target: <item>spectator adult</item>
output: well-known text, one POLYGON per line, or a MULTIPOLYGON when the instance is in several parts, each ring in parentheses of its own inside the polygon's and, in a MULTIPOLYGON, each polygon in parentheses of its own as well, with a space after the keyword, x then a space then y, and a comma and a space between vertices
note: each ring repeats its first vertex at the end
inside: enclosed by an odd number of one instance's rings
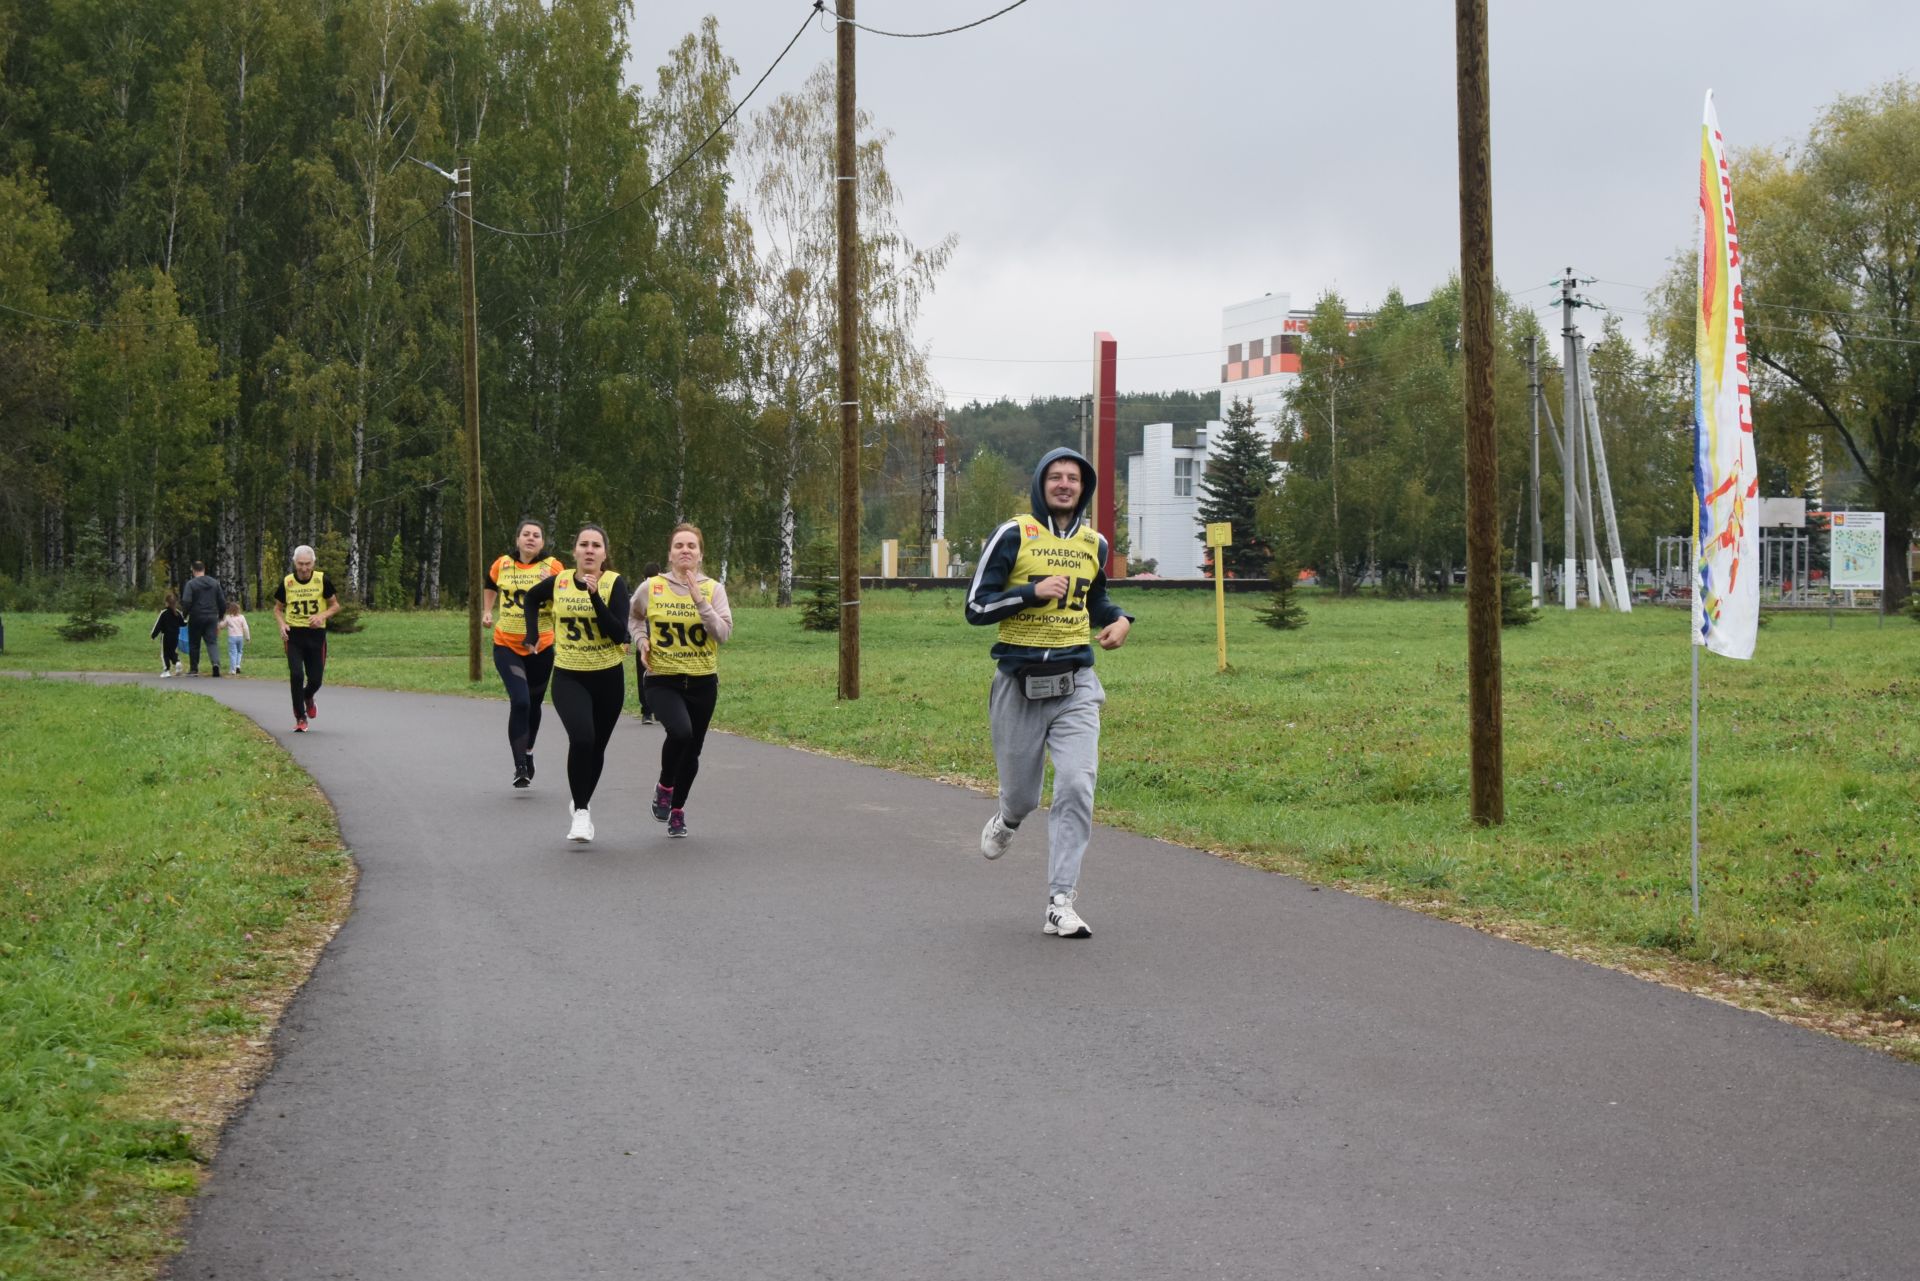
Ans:
POLYGON ((217 634, 220 619, 226 610, 226 598, 220 581, 207 573, 203 562, 197 560, 192 563, 192 576, 181 593, 180 607, 187 620, 188 636, 188 666, 190 675, 198 675, 202 642, 206 648, 213 678, 220 676, 217 634))

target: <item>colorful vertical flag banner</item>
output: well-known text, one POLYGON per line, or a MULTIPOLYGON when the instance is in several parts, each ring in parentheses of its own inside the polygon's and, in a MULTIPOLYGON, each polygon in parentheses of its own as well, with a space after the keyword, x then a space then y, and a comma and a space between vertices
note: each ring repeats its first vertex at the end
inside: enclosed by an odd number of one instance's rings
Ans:
POLYGON ((1706 98, 1700 155, 1693 482, 1695 563, 1692 602, 1693 642, 1728 658, 1751 659, 1758 629, 1759 581, 1757 472, 1739 240, 1729 166, 1710 90, 1706 98))

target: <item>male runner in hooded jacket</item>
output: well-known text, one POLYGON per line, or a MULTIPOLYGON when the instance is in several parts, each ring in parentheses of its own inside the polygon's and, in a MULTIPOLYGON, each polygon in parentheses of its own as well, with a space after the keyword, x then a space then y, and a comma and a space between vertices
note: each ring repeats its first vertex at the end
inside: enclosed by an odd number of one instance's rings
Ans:
POLYGON ((967 621, 999 628, 991 653, 997 664, 989 696, 990 722, 1000 785, 999 806, 982 831, 981 850, 990 861, 1005 853, 1022 821, 1038 806, 1047 756, 1051 754, 1055 776, 1050 825, 1049 886, 1043 933, 1081 939, 1092 933, 1074 907, 1081 864, 1091 830, 1103 688, 1093 670, 1093 642, 1110 651, 1125 643, 1132 621, 1107 595, 1104 571, 1109 545, 1087 519, 1097 479, 1092 465, 1076 452, 1062 447, 1043 456, 1033 475, 1030 513, 1004 522, 986 542, 966 598, 967 621))

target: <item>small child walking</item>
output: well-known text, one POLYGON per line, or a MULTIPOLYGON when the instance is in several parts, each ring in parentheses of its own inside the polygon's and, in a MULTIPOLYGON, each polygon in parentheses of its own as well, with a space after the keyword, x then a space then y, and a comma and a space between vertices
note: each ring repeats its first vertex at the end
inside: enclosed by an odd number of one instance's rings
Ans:
POLYGON ((179 639, 185 629, 186 621, 178 607, 178 600, 175 593, 168 591, 163 608, 159 612, 149 637, 161 641, 163 663, 162 678, 174 676, 179 665, 178 656, 179 639))
POLYGON ((225 616, 220 620, 219 629, 225 632, 230 672, 235 675, 240 674, 244 647, 246 642, 250 641, 250 627, 238 601, 229 601, 225 616))

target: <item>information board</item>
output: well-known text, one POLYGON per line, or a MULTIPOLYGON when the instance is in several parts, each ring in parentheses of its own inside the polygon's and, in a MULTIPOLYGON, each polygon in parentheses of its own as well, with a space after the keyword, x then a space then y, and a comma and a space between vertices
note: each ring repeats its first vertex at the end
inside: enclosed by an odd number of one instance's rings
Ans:
POLYGON ((1831 517, 1830 566, 1830 586, 1834 589, 1883 590, 1884 581, 1885 515, 1879 512, 1834 512, 1831 517))

